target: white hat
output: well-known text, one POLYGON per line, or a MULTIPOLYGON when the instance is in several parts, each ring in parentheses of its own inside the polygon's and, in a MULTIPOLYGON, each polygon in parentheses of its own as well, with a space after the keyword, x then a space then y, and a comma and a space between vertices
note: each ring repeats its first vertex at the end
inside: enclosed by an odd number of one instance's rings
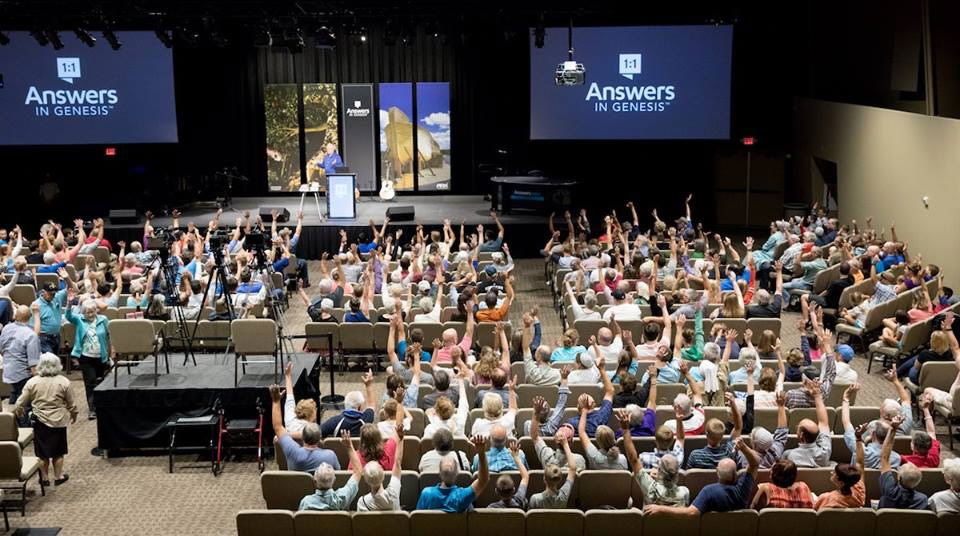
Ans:
POLYGON ((649 300, 650 296, 650 292, 649 287, 646 282, 639 281, 636 285, 636 293, 645 299, 649 300))
POLYGON ((418 289, 422 292, 426 292, 430 291, 431 287, 431 283, 425 280, 421 280, 418 284, 418 289))

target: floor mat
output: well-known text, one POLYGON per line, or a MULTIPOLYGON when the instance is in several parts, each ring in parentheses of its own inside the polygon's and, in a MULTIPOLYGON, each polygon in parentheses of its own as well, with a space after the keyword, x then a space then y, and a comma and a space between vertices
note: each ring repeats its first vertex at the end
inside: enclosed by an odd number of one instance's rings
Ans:
POLYGON ((13 534, 13 536, 55 536, 61 532, 62 528, 17 528, 13 534))

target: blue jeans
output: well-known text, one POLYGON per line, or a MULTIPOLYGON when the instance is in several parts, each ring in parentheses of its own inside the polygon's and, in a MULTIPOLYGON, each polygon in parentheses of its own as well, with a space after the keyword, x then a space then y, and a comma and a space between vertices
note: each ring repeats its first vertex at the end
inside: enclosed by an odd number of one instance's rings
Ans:
POLYGON ((788 282, 783 282, 783 293, 782 298, 784 304, 788 304, 790 299, 790 295, 789 291, 795 289, 808 290, 812 290, 812 285, 806 282, 801 279, 795 279, 788 282))
MULTIPOLYGON (((15 405, 25 386, 29 378, 10 384, 11 388, 11 392, 9 398, 9 402, 11 406, 15 405)), ((29 407, 27 407, 23 417, 15 417, 19 427, 30 427, 29 407)))
POLYGON ((61 344, 61 338, 59 333, 55 334, 39 333, 40 353, 52 353, 59 356, 61 344))

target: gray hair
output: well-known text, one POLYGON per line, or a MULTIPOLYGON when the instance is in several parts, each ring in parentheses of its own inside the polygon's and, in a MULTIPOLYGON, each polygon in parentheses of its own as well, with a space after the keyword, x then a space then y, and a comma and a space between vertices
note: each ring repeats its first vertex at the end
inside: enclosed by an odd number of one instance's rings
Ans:
POLYGON ((58 376, 62 371, 62 367, 60 359, 57 355, 49 352, 41 354, 37 368, 37 373, 41 376, 58 376))
POLYGON ((442 483, 449 486, 453 485, 459 472, 459 466, 458 454, 454 453, 449 453, 442 457, 439 463, 439 476, 442 483))
MULTIPOLYGON (((704 359, 712 362, 719 359, 721 353, 720 346, 713 342, 709 342, 711 343, 707 343, 703 346, 702 357, 704 359)), ((743 352, 747 349, 741 350, 741 357, 743 352)))
POLYGON ((87 313, 92 312, 96 313, 98 309, 96 301, 92 299, 86 299, 81 305, 81 310, 82 314, 86 315, 87 313))
POLYGON ((305 425, 302 431, 302 440, 305 445, 318 445, 322 439, 322 434, 318 424, 312 422, 305 425))
POLYGON ((318 466, 314 474, 314 478, 317 489, 322 490, 327 490, 333 487, 336 476, 333 467, 329 464, 324 462, 318 466))
POLYGON ((419 301, 419 305, 423 312, 424 313, 429 313, 433 309, 434 303, 432 298, 428 297, 424 297, 419 301))
POLYGON ((345 394, 344 405, 345 409, 357 410, 364 404, 365 400, 363 393, 356 391, 352 391, 345 394))
POLYGON ((741 362, 745 367, 748 362, 752 362, 756 364, 759 357, 757 351, 753 348, 748 347, 740 349, 739 358, 741 362))
POLYGON ((960 491, 960 458, 955 458, 951 459, 943 460, 943 474, 945 482, 949 485, 952 490, 960 491))
POLYGON ((772 302, 772 297, 768 290, 763 289, 759 289, 756 294, 756 300, 759 305, 768 305, 772 302))
POLYGON ((898 471, 900 484, 907 489, 915 489, 919 484, 922 478, 922 473, 918 467, 912 463, 906 463, 901 465, 898 471))
POLYGON ((373 492, 375 491, 381 486, 384 479, 384 469, 378 461, 369 461, 363 468, 363 479, 373 492))

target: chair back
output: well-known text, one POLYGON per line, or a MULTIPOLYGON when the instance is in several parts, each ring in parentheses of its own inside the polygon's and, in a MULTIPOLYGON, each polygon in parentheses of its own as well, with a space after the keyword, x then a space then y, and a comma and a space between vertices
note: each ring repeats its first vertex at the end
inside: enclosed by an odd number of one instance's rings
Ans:
POLYGON ((568 509, 534 509, 527 512, 526 536, 583 536, 584 516, 580 510, 568 509))
POLYGON ((15 440, 9 441, 0 441, 0 481, 20 481, 22 463, 22 451, 19 443, 15 440))
POLYGON ((410 529, 412 534, 419 535, 459 535, 466 534, 467 526, 466 513, 448 513, 436 510, 421 510, 410 513, 410 529))
POLYGON ((708 512, 701 516, 701 536, 737 536, 745 534, 756 534, 759 520, 757 511, 750 509, 746 509, 728 512, 708 512))
POLYGON ((342 511, 299 511, 294 516, 295 533, 298 535, 305 534, 323 534, 329 536, 351 536, 353 531, 352 524, 352 517, 350 512, 342 511))
POLYGON ((321 353, 325 355, 329 352, 332 353, 339 344, 339 325, 331 322, 309 322, 304 325, 306 338, 305 345, 308 351, 321 353), (333 335, 332 343, 333 347, 328 349, 328 341, 325 335, 333 335))
POLYGON ((118 355, 146 355, 154 352, 156 347, 155 343, 156 337, 153 322, 145 319, 116 319, 110 321, 107 326, 111 344, 118 355))
POLYGON ((942 391, 949 392, 952 384, 956 378, 957 370, 955 363, 951 362, 941 362, 929 361, 922 364, 919 377, 921 390, 931 386, 942 391))
MULTIPOLYGON (((650 515, 644 515, 643 524, 643 533, 648 534, 660 535, 675 534, 694 535, 700 533, 701 520, 701 516, 694 516, 682 514, 664 513, 657 513, 650 515)), ((691 489, 691 497, 696 496, 691 489)))
POLYGON ((366 322, 348 322, 340 325, 339 327, 340 347, 345 351, 365 351, 374 349, 373 338, 373 325, 366 322))
POLYGON ((930 535, 935 533, 937 525, 937 516, 934 512, 927 510, 913 510, 884 508, 877 511, 876 528, 875 536, 899 536, 906 534, 930 535))
POLYGON ((747 320, 747 326, 752 332, 752 341, 754 345, 759 344, 761 336, 765 330, 772 330, 776 337, 780 337, 781 327, 782 323, 780 318, 751 318, 747 320))
POLYGON ((236 354, 258 355, 275 354, 277 347, 277 329, 275 321, 271 319, 236 319, 231 322, 231 334, 236 354))
POLYGON ((643 518, 641 510, 633 508, 620 510, 597 509, 587 510, 584 515, 584 536, 607 536, 624 532, 624 527, 629 527, 634 532, 640 532, 639 529, 642 525, 643 518))
POLYGON ((630 472, 622 470, 593 470, 582 472, 579 479, 578 507, 585 509, 607 507, 626 508, 632 485, 633 477, 630 472))
POLYGON ((423 334, 424 347, 428 346, 434 339, 441 339, 444 328, 442 323, 436 322, 413 322, 407 325, 407 333, 410 333, 414 329, 420 329, 423 334))
POLYGON ((313 477, 309 473, 297 471, 264 471, 260 476, 262 492, 267 508, 297 511, 302 498, 315 492, 316 488, 313 477))
POLYGON ((757 534, 768 535, 776 534, 780 536, 814 536, 816 531, 817 515, 816 511, 812 509, 774 508, 765 508, 759 512, 757 534))
POLYGON ((526 529, 526 519, 524 511, 519 509, 488 509, 482 508, 470 512, 467 517, 467 528, 469 536, 487 536, 522 535, 526 529))
POLYGON ((296 534, 293 512, 285 510, 241 510, 237 515, 236 522, 238 536, 292 536, 296 534))
POLYGON ((37 298, 37 292, 33 285, 25 284, 16 284, 11 290, 9 296, 12 301, 16 304, 30 306, 37 298))
POLYGON ((873 536, 876 525, 876 514, 871 508, 842 509, 828 509, 819 510, 817 516, 817 536, 873 536))
MULTIPOLYGON (((391 536, 410 536, 410 524, 409 513, 402 511, 377 511, 373 512, 359 512, 354 514, 352 522, 353 536, 383 536, 387 534, 391 536)), ((323 534, 321 531, 313 534, 323 534)))

